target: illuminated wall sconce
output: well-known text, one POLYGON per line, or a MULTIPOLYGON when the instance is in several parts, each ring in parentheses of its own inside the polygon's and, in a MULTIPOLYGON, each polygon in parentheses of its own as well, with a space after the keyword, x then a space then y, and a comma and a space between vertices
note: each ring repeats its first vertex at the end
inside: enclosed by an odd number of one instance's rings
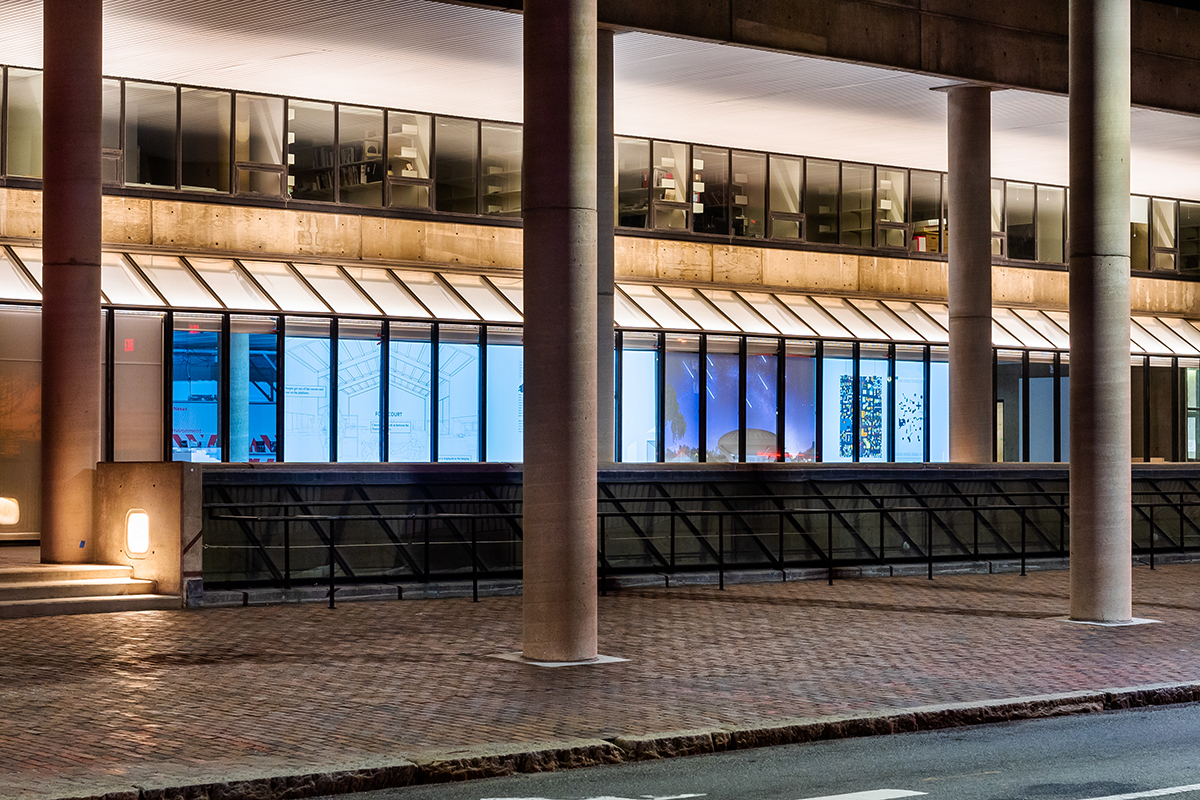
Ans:
POLYGON ((141 509, 132 509, 127 512, 126 519, 126 552, 131 555, 145 555, 148 551, 150 546, 149 519, 147 512, 141 509))
POLYGON ((16 499, 7 497, 0 497, 0 525, 4 525, 9 526, 18 524, 20 517, 19 503, 16 499))

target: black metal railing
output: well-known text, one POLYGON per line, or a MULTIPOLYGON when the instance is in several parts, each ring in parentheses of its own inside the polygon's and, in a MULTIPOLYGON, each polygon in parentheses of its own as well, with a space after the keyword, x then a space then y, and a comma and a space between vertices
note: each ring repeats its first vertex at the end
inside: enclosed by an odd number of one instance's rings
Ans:
MULTIPOLYGON (((721 586, 730 570, 824 570, 830 581, 839 567, 881 565, 923 565, 931 578, 937 563, 1007 561, 1024 573, 1028 560, 1069 556, 1069 500, 1065 470, 939 470, 854 470, 663 470, 616 470, 599 475, 598 568, 603 588, 613 576, 714 571, 721 586)), ((519 473, 456 471, 436 478, 391 471, 313 477, 266 470, 240 480, 232 469, 205 478, 204 576, 210 587, 357 582, 408 584, 470 579, 477 596, 479 581, 521 578, 521 501, 519 473)), ((1135 480, 1133 553, 1153 562, 1164 553, 1200 552, 1200 498, 1195 475, 1181 473, 1135 480)))

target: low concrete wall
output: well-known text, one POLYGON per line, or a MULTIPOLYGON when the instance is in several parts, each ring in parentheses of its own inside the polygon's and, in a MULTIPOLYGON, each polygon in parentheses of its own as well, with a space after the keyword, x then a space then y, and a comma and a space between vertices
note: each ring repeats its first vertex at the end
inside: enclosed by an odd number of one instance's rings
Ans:
POLYGON ((97 560, 103 563, 132 566, 134 578, 157 581, 157 593, 177 595, 184 601, 189 593, 189 583, 194 583, 191 593, 202 591, 202 569, 201 520, 202 488, 200 467, 190 463, 123 462, 98 464, 95 491, 95 552, 97 560), (126 515, 132 508, 146 511, 150 521, 150 549, 144 556, 128 553, 126 543, 126 515))

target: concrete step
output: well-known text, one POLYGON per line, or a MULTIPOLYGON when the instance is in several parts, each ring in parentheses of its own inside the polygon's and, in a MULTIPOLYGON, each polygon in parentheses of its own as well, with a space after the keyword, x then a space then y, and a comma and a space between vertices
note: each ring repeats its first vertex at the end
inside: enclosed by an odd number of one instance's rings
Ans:
POLYGON ((69 580, 130 578, 133 571, 131 566, 79 564, 54 565, 29 564, 14 566, 0 567, 0 585, 15 583, 59 582, 69 580))
POLYGON ((116 578, 96 578, 69 580, 24 582, 8 581, 0 582, 0 602, 60 598, 117 596, 153 594, 156 587, 154 581, 142 580, 125 577, 116 578))
POLYGON ((46 616, 152 610, 169 610, 182 608, 181 599, 176 596, 148 594, 133 595, 16 600, 0 602, 0 619, 7 619, 46 616))

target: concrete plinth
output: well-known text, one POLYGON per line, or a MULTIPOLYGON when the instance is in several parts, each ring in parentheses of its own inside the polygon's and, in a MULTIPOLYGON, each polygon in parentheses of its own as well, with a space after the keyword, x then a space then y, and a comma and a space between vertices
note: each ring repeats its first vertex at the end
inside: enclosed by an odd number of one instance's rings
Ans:
POLYGON ((525 392, 523 540, 523 656, 538 661, 582 661, 597 657, 597 222, 596 218, 597 28, 595 0, 528 0, 524 7, 524 132, 523 189, 525 297, 525 392))
POLYGON ((1070 411, 1071 619, 1084 621, 1121 622, 1132 618, 1131 573, 1130 353, 1129 199, 1130 185, 1130 0, 1072 0, 1070 7, 1070 261, 1070 411))
POLYGON ((102 359, 101 280, 101 238, 102 0, 44 0, 43 222, 41 540, 41 556, 44 563, 79 563, 92 559, 92 496, 96 465, 100 458, 102 359))
POLYGON ((948 185, 949 317, 949 425, 950 461, 961 463, 991 463, 995 438, 993 418, 991 235, 990 208, 991 148, 990 87, 958 86, 948 89, 948 132, 949 162, 948 185))

